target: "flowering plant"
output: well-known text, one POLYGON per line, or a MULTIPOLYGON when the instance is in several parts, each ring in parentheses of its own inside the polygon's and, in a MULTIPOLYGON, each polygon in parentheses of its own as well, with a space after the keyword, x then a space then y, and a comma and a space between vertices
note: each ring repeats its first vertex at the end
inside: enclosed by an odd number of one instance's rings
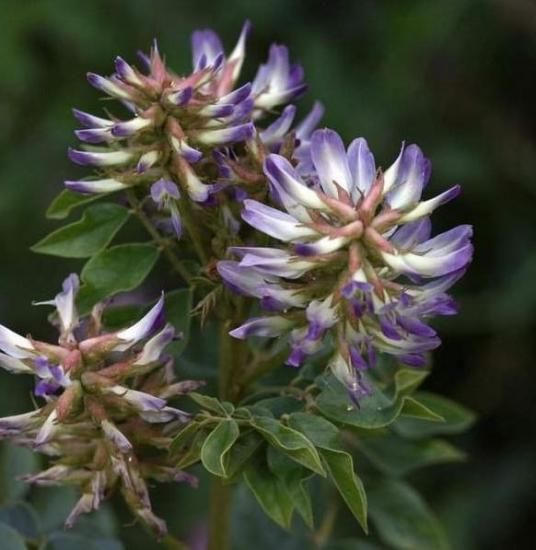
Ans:
POLYGON ((0 437, 50 457, 46 469, 23 477, 29 484, 75 486, 81 495, 64 524, 70 528, 81 514, 96 510, 115 490, 120 491, 136 519, 171 547, 180 547, 150 503, 148 481, 198 483, 189 468, 199 462, 212 476, 208 548, 228 549, 230 506, 234 487, 244 482, 267 515, 282 528, 293 529, 295 511, 306 525, 306 537, 319 547, 330 541, 334 510, 318 510, 308 486, 334 488, 366 534, 368 510, 375 527, 371 535, 392 548, 444 548, 446 543, 442 530, 421 497, 400 478, 417 467, 461 459, 462 453, 435 435, 461 432, 471 421, 471 414, 449 400, 418 389, 430 370, 432 350, 441 345, 438 333, 430 324, 434 316, 456 314, 456 305, 446 291, 463 275, 472 257, 472 228, 465 224, 432 237, 430 215, 459 194, 459 185, 425 199, 432 166, 417 145, 403 145, 393 165, 379 169, 364 137, 356 138, 347 146, 334 130, 317 128, 324 111, 319 103, 296 125, 294 101, 306 90, 302 66, 291 63, 287 47, 274 44, 251 82, 239 84, 250 25, 245 23, 234 49, 227 55, 216 33, 206 29, 192 35, 193 69, 187 76, 176 73, 167 66, 155 42, 149 54, 140 53, 140 69, 118 57, 110 77, 88 73, 88 82, 116 104, 96 116, 77 110, 79 148, 68 150, 72 162, 94 169, 87 177, 68 181, 47 212, 49 219, 66 219, 75 208, 86 207, 81 219, 57 229, 32 247, 35 252, 71 258, 89 258, 79 274, 69 274, 55 300, 37 303, 56 306, 50 318, 59 331, 58 343, 47 343, 0 326, 0 366, 12 373, 34 376, 36 409, 0 419, 0 437), (187 378, 191 331, 210 331, 217 327, 218 359, 209 376, 187 378), (161 258, 169 268, 163 276, 170 288, 147 309, 139 304, 118 305, 113 297, 141 286, 161 258), (135 243, 125 226, 130 219, 137 220, 148 237, 135 243), (410 521, 416 524, 403 541, 399 530, 410 521), (125 236, 120 244, 110 245, 119 232, 125 236))

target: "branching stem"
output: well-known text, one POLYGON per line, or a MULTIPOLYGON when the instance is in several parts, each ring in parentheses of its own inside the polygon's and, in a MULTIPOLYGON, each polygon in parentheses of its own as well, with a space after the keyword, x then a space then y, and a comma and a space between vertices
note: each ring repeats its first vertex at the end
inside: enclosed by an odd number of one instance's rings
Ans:
POLYGON ((170 246, 169 240, 163 237, 155 227, 150 219, 144 211, 140 202, 132 190, 126 190, 126 196, 133 211, 146 230, 165 255, 166 259, 177 273, 182 277, 187 284, 191 281, 191 276, 180 260, 175 254, 170 246))

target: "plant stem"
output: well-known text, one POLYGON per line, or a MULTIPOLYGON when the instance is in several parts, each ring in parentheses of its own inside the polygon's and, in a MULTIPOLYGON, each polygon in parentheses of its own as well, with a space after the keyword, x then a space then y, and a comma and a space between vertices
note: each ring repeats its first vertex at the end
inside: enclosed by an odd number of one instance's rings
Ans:
MULTIPOLYGON (((243 343, 231 337, 228 333, 242 313, 241 308, 241 303, 237 303, 223 311, 219 323, 218 392, 220 399, 233 401, 236 380, 234 380, 235 376, 245 359, 243 343)), ((228 550, 230 546, 230 530, 232 485, 223 483, 220 478, 213 477, 210 495, 209 518, 209 541, 208 550, 228 550)))
POLYGON ((204 244, 198 229, 199 224, 195 221, 189 204, 186 199, 185 200, 180 201, 180 212, 183 223, 190 236, 193 245, 203 266, 209 262, 209 255, 206 253, 204 244))
POLYGON ((230 546, 230 529, 231 509, 232 487, 228 484, 224 484, 222 480, 215 477, 212 483, 210 497, 209 524, 209 539, 208 550, 229 550, 230 546))
POLYGON ((288 355, 288 349, 284 349, 281 351, 271 356, 262 359, 253 364, 243 375, 239 381, 240 387, 244 390, 259 378, 263 376, 282 364, 288 355))
POLYGON ((155 241, 161 249, 170 264, 187 283, 191 280, 191 276, 176 256, 174 252, 170 249, 168 241, 162 237, 162 236, 154 226, 149 218, 145 213, 140 202, 132 190, 127 190, 126 193, 127 198, 132 209, 137 217, 149 234, 155 241))

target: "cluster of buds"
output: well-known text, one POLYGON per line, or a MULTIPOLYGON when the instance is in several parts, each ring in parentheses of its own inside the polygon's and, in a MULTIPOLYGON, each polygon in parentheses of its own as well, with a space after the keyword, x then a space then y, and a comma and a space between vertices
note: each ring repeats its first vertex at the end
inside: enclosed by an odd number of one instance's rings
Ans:
POLYGON ((456 314, 456 306, 446 292, 463 274, 472 257, 472 226, 462 225, 431 238, 430 213, 459 194, 459 187, 455 186, 431 199, 420 200, 430 176, 430 163, 416 145, 404 146, 395 162, 384 173, 376 168, 374 158, 363 138, 355 139, 346 150, 340 137, 332 130, 315 130, 310 141, 310 170, 300 170, 281 155, 271 154, 265 159, 264 168, 277 208, 249 199, 245 200, 242 218, 259 231, 283 243, 280 247, 236 246, 230 250, 240 261, 220 261, 217 269, 227 285, 236 292, 259 299, 268 315, 253 318, 230 333, 238 339, 252 335, 274 337, 289 333, 291 349, 287 364, 298 368, 307 357, 324 347, 330 335, 335 350, 329 365, 335 376, 344 383, 355 401, 371 391, 362 373, 375 365, 377 352, 392 354, 402 365, 419 366, 426 364, 426 352, 441 344, 436 331, 427 324, 431 316, 456 314))
POLYGON ((240 200, 251 193, 240 188, 264 180, 261 167, 266 151, 279 152, 284 145, 299 158, 306 159, 308 137, 322 114, 322 107, 316 104, 309 116, 290 133, 296 109, 290 102, 305 90, 302 66, 290 63, 287 47, 272 44, 267 63, 260 66, 253 81, 237 86, 245 55, 245 45, 250 26, 246 21, 234 50, 226 57, 220 38, 211 30, 195 31, 192 36, 193 73, 182 77, 167 67, 155 43, 149 55, 139 53, 145 70, 139 70, 118 56, 115 63, 115 73, 108 77, 91 73, 87 75, 90 84, 113 99, 119 100, 132 116, 128 121, 114 117, 102 118, 75 109, 75 116, 84 128, 75 132, 84 150, 69 150, 69 157, 78 164, 96 168, 96 176, 90 179, 64 182, 68 189, 85 194, 104 193, 143 187, 161 211, 168 213, 171 227, 177 236, 181 236, 180 201, 182 197, 200 205, 224 204, 223 211, 229 218, 229 208, 225 207, 227 197, 240 200), (256 125, 258 120, 284 106, 281 116, 262 131, 256 125))
POLYGON ((118 486, 128 505, 136 516, 159 536, 166 533, 166 525, 152 511, 146 480, 197 482, 192 476, 174 467, 174 457, 168 452, 172 439, 189 419, 188 413, 168 405, 168 399, 196 390, 202 383, 194 381, 175 382, 172 358, 165 354, 165 348, 175 337, 175 328, 164 320, 164 300, 163 295, 144 317, 132 326, 112 333, 103 333, 101 319, 102 307, 96 306, 90 319, 85 325, 79 321, 75 301, 79 283, 77 275, 70 275, 64 282, 62 291, 51 302, 41 302, 56 306, 60 335, 59 344, 50 344, 19 335, 0 324, 0 366, 13 373, 31 374, 36 378, 35 395, 44 400, 44 406, 30 412, 0 419, 0 437, 50 456, 53 463, 47 470, 24 477, 26 481, 42 486, 69 485, 77 487, 82 495, 66 521, 66 527, 71 527, 79 515, 97 509, 104 499, 118 486))

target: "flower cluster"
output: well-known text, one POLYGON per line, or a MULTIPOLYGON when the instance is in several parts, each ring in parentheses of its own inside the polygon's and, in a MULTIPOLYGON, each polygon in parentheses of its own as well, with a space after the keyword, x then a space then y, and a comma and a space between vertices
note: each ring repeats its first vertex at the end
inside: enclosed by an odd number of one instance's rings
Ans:
POLYGON ((119 100, 130 114, 129 120, 109 115, 105 119, 75 109, 75 116, 84 128, 76 131, 76 135, 83 144, 83 150, 70 149, 69 156, 75 163, 96 168, 96 176, 90 179, 64 182, 68 189, 85 194, 104 193, 143 187, 145 196, 152 196, 159 210, 170 214, 171 227, 177 236, 181 236, 180 201, 181 196, 201 205, 212 205, 218 202, 215 195, 225 196, 229 191, 240 199, 249 193, 239 187, 258 181, 265 150, 276 152, 286 143, 302 158, 306 157, 308 136, 321 115, 322 108, 317 104, 308 118, 290 132, 296 108, 288 103, 305 91, 302 66, 290 63, 287 47, 272 44, 267 63, 260 66, 252 82, 237 86, 245 55, 245 45, 250 26, 247 21, 232 52, 226 56, 220 38, 211 30, 195 31, 192 36, 193 72, 185 76, 178 75, 166 66, 155 43, 149 55, 140 54, 145 70, 139 70, 121 58, 116 58, 114 74, 108 77, 88 73, 90 84, 111 98, 119 100), (282 115, 265 129, 257 128, 256 122, 284 105, 282 115))
POLYGON ((308 357, 325 346, 329 335, 335 350, 329 365, 335 376, 344 383, 355 400, 370 392, 362 373, 375 365, 377 351, 390 354, 403 364, 417 366, 425 365, 425 353, 441 344, 437 333, 427 322, 432 316, 456 314, 455 305, 446 292, 462 275, 472 257, 471 226, 462 225, 431 238, 430 213, 459 194, 459 187, 455 186, 431 199, 420 200, 430 176, 430 162, 416 145, 403 146, 398 158, 385 172, 376 169, 374 158, 363 138, 354 139, 347 149, 336 132, 326 129, 314 131, 310 140, 310 169, 294 165, 281 155, 271 154, 265 159, 264 168, 277 208, 249 199, 245 200, 242 218, 259 231, 285 244, 278 247, 244 246, 230 249, 241 261, 220 261, 217 268, 224 281, 236 292, 259 299, 268 315, 253 318, 230 333, 238 339, 252 335, 275 337, 289 332, 291 348, 287 363, 297 368, 308 357))
POLYGON ((115 487, 119 487, 127 503, 135 515, 160 536, 166 532, 166 524, 152 513, 146 480, 196 482, 195 478, 175 468, 173 458, 168 451, 173 437, 190 418, 186 412, 168 405, 167 400, 194 390, 202 384, 194 381, 175 382, 171 358, 164 353, 165 348, 175 337, 175 328, 164 320, 164 300, 163 295, 144 317, 132 326, 112 333, 104 333, 101 327, 102 308, 97 306, 86 326, 79 321, 75 301, 79 285, 78 276, 72 275, 65 280, 62 291, 52 301, 43 303, 55 305, 60 331, 59 344, 50 344, 19 335, 0 324, 0 366, 13 373, 31 374, 36 378, 35 395, 44 400, 44 405, 36 410, 0 419, 0 437, 50 456, 54 464, 48 470, 24 477, 27 482, 45 486, 65 484, 77 487, 83 494, 66 521, 66 527, 71 527, 79 515, 96 509, 115 487))

